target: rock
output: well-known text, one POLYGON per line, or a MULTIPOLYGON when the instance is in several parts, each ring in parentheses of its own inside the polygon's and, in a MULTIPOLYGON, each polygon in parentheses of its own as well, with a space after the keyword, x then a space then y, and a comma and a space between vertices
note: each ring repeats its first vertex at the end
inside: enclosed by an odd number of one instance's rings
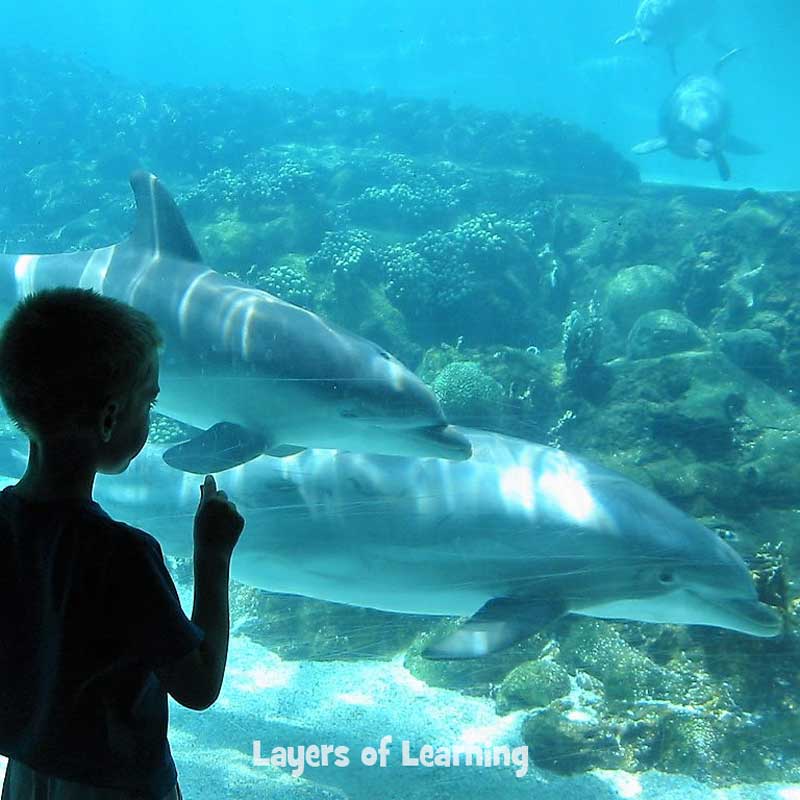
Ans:
POLYGON ((782 370, 780 359, 780 346, 774 336, 767 331, 756 329, 745 329, 737 331, 721 333, 720 338, 721 347, 723 351, 737 366, 762 378, 775 377, 780 377, 782 370))
POLYGON ((656 700, 678 700, 686 687, 682 677, 672 673, 629 645, 615 629, 605 623, 594 620, 581 620, 572 625, 561 646, 561 660, 568 669, 584 671, 601 682, 606 700, 612 703, 623 703, 640 701, 645 698, 656 700))
POLYGON ((759 497, 764 504, 795 507, 800 488, 800 434, 797 430, 797 420, 785 419, 785 430, 768 429, 764 431, 753 451, 753 458, 741 468, 751 493, 759 497))
POLYGON ((561 666, 551 659, 541 659, 521 664, 508 674, 499 689, 497 697, 497 712, 503 714, 522 708, 533 708, 546 706, 553 701, 569 693, 571 687, 568 673, 561 666))
POLYGON ((670 272, 656 265, 642 264, 621 270, 608 284, 606 299, 607 313, 620 329, 622 333, 627 333, 641 315, 652 310, 676 307, 679 295, 677 282, 670 272))
POLYGON ((597 767, 612 769, 622 767, 623 755, 616 739, 610 731, 605 730, 600 719, 580 711, 564 712, 549 708, 526 719, 522 727, 522 737, 528 747, 532 759, 537 766, 561 774, 571 774, 585 771, 597 767))
POLYGON ((638 318, 629 334, 627 344, 627 354, 630 359, 653 358, 675 353, 704 349, 705 337, 701 330, 687 318, 676 312, 665 309, 658 309, 644 314, 638 318))

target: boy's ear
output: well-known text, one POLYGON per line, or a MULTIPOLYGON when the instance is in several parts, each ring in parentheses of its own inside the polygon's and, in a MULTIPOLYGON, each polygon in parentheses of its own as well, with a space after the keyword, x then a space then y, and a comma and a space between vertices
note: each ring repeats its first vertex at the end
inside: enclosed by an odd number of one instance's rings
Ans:
POLYGON ((109 399, 104 405, 100 417, 99 425, 101 438, 106 443, 110 441, 114 429, 117 423, 119 411, 119 403, 113 399, 109 399))

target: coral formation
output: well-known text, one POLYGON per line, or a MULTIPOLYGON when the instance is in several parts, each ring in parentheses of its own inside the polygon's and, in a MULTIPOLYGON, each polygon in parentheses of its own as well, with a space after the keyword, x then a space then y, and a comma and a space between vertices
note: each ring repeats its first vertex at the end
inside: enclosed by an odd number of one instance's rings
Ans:
POLYGON ((479 363, 468 361, 458 361, 448 364, 433 380, 432 386, 441 403, 446 415, 455 422, 474 425, 486 425, 496 418, 502 410, 503 390, 499 383, 483 371, 479 363))
POLYGON ((674 276, 662 267, 649 264, 641 264, 621 270, 609 283, 606 292, 606 305, 609 317, 619 326, 623 333, 627 333, 637 319, 647 312, 652 310, 676 308, 678 300, 678 287, 674 276))
POLYGON ((627 354, 630 359, 653 358, 669 354, 701 349, 705 343, 705 339, 699 328, 682 314, 666 309, 658 309, 644 314, 637 319, 628 336, 627 343, 627 354))

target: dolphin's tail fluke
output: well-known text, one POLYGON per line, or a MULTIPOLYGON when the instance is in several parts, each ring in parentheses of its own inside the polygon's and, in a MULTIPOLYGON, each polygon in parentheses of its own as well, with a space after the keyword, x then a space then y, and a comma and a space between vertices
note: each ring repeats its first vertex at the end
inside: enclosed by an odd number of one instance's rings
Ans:
POLYGON ((721 180, 726 181, 730 180, 731 174, 730 165, 722 152, 716 151, 714 157, 717 167, 719 175, 721 180))

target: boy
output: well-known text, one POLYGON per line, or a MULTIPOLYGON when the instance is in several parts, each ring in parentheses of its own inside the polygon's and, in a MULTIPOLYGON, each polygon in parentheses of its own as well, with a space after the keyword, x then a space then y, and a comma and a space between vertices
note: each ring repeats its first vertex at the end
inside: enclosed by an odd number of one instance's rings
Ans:
POLYGON ((18 304, 0 334, 0 396, 10 416, 30 439, 29 464, 19 483, 0 492, 0 752, 10 757, 1 800, 159 800, 181 798, 177 775, 167 740, 167 692, 185 707, 207 709, 218 697, 226 663, 229 629, 228 595, 230 558, 245 522, 211 477, 206 475, 194 524, 194 604, 191 622, 184 615, 157 541, 149 534, 113 520, 91 498, 96 472, 119 474, 142 449, 149 431, 149 412, 157 397, 159 334, 149 317, 122 303, 82 289, 54 289, 32 295, 18 304))

